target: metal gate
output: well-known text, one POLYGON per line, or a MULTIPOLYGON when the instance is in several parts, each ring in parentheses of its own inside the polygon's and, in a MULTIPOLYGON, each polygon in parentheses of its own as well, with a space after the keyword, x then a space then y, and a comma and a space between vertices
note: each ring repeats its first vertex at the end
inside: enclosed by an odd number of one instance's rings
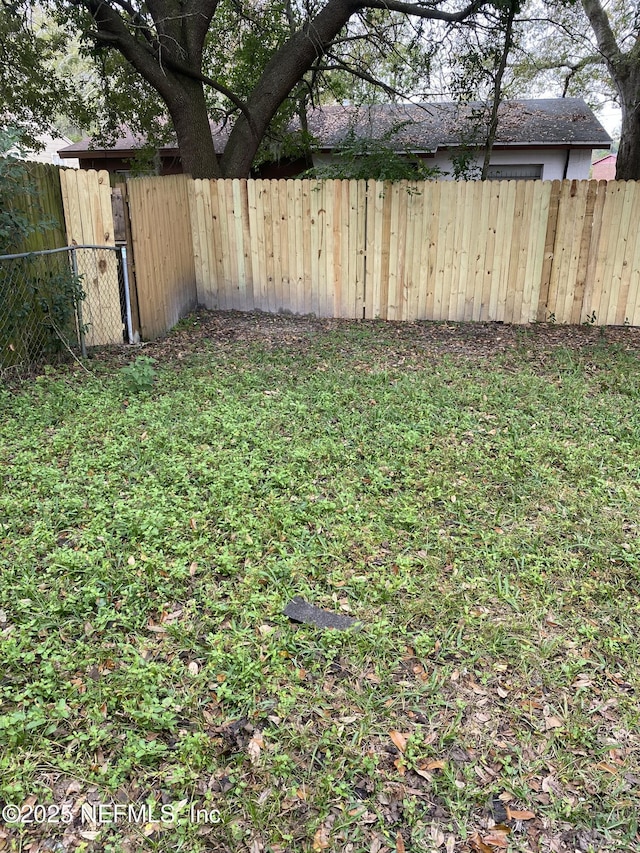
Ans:
POLYGON ((78 348, 84 357, 90 347, 136 342, 136 331, 133 326, 126 246, 74 245, 56 249, 0 256, 0 367, 35 363, 64 348, 78 348))

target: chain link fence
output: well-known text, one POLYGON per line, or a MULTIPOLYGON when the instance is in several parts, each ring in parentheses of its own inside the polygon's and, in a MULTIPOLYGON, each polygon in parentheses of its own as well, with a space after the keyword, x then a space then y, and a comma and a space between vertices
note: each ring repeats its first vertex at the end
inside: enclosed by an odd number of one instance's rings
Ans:
POLYGON ((59 358, 70 350, 85 355, 89 347, 128 343, 133 340, 128 272, 125 247, 73 246, 59 249, 12 255, 0 256, 0 370, 15 366, 30 366, 59 358))

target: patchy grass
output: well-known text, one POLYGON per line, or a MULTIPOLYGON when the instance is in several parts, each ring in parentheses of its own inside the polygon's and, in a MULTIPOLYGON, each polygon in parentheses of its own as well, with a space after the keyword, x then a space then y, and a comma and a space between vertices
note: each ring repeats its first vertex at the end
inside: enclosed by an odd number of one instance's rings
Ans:
MULTIPOLYGON (((536 330, 509 332, 513 345, 487 353, 468 336, 463 353, 429 344, 446 338, 447 327, 281 321, 281 335, 247 336, 230 320, 224 335, 190 341, 191 319, 156 351, 154 388, 137 391, 118 369, 123 356, 96 361, 92 377, 61 368, 0 394, 0 657, 0 801, 21 804, 34 823, 0 823, 0 850, 345 851, 638 851, 639 750, 640 376, 636 350, 591 334, 574 348, 571 330, 554 330, 554 342, 538 340, 536 330), (291 624, 280 612, 294 594, 361 620, 362 630, 344 633, 291 624), (139 819, 91 823, 82 803, 147 805, 139 819), (210 821, 188 819, 192 804, 209 812, 210 821)), ((505 330, 477 328, 499 340, 505 330)))

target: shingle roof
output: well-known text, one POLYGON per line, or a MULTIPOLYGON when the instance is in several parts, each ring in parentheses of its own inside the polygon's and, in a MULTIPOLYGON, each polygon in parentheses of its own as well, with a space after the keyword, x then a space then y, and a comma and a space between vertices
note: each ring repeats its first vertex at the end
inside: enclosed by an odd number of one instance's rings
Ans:
MULTIPOLYGON (((338 105, 324 106, 311 111, 308 117, 309 129, 320 150, 332 150, 343 142, 352 128, 357 137, 385 140, 390 146, 396 145, 400 149, 426 153, 463 144, 473 144, 475 119, 483 105, 445 102, 425 104, 382 104, 358 107, 338 105)), ((513 100, 503 102, 500 108, 496 145, 509 147, 557 145, 596 148, 609 147, 611 139, 586 103, 580 98, 513 100)), ((90 156, 99 152, 104 156, 130 156, 145 145, 144 138, 124 130, 122 136, 109 146, 93 145, 88 138, 62 149, 59 153, 62 157, 90 156)), ((231 127, 227 124, 211 127, 217 153, 223 152, 231 127)), ((175 143, 169 143, 160 149, 160 153, 175 156, 179 153, 175 143)))
MULTIPOLYGON (((479 139, 481 144, 486 120, 478 125, 476 116, 482 115, 482 105, 478 103, 463 105, 449 102, 424 104, 385 104, 366 106, 326 106, 313 111, 309 117, 309 129, 321 149, 333 149, 342 143, 351 129, 357 137, 385 140, 389 145, 420 152, 435 152, 438 148, 458 146, 462 143, 470 144, 479 139), (474 134, 476 126, 481 131, 474 134)), ((581 145, 588 147, 606 147, 611 143, 611 139, 586 103, 580 98, 513 100, 503 102, 500 107, 496 145, 518 146, 581 145)))

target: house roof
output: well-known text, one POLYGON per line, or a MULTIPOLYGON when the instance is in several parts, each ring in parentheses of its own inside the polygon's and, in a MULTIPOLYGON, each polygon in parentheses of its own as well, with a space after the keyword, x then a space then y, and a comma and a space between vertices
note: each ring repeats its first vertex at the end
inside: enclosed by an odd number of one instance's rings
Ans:
MULTIPOLYGON (((483 130, 474 132, 475 127, 486 127, 486 109, 480 102, 463 105, 450 102, 425 104, 384 104, 368 106, 328 106, 315 110, 309 117, 309 129, 322 150, 332 150, 341 144, 352 129, 357 137, 385 140, 387 144, 418 152, 433 153, 440 148, 456 147, 462 144, 472 145, 479 135, 482 140, 483 130)), ((609 146, 612 140, 586 103, 580 98, 516 100, 505 101, 500 105, 496 146, 516 147, 565 146, 592 148, 609 146)))
MULTIPOLYGON (((423 104, 380 104, 364 106, 328 105, 309 112, 308 121, 309 129, 319 150, 331 151, 343 143, 351 130, 358 137, 383 140, 390 146, 422 153, 434 153, 440 148, 458 147, 462 144, 473 145, 478 114, 486 107, 478 103, 462 105, 450 102, 423 104)), ((612 140, 585 102, 579 98, 512 100, 503 102, 500 107, 496 147, 563 147, 608 148, 612 140)), ((124 129, 121 137, 108 147, 96 145, 88 138, 59 150, 60 158, 90 158, 98 155, 106 157, 131 157, 145 145, 145 139, 124 129)), ((223 151, 231 129, 229 124, 211 126, 214 144, 218 154, 223 151)), ((175 141, 160 148, 160 155, 177 156, 179 152, 175 141)))
POLYGON ((610 153, 592 162, 592 166, 593 166, 607 162, 617 162, 617 153, 610 153))
MULTIPOLYGON (((108 146, 96 143, 88 136, 77 142, 58 151, 61 158, 76 157, 89 157, 94 156, 98 153, 103 156, 120 157, 133 156, 146 145, 146 140, 144 136, 133 133, 124 127, 121 131, 121 136, 108 146)), ((178 150, 176 142, 171 142, 159 149, 160 154, 176 154, 178 150)))

